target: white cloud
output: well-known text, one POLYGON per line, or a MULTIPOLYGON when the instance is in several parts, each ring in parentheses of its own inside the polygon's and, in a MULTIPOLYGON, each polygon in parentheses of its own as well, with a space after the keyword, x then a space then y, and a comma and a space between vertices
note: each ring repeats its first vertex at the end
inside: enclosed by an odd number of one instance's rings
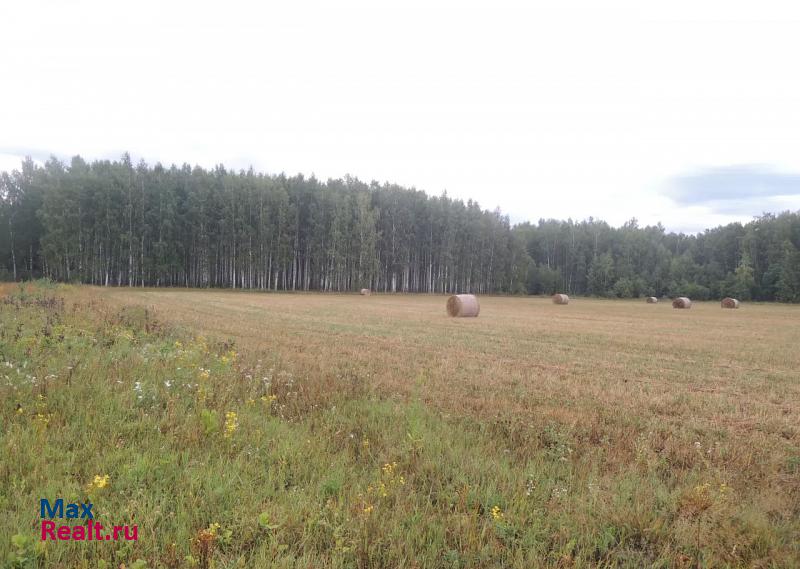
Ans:
POLYGON ((689 231, 738 218, 705 208, 680 208, 659 192, 668 179, 700 169, 755 163, 800 172, 800 77, 794 69, 800 48, 799 9, 791 2, 714 2, 675 2, 656 5, 640 2, 523 3, 407 2, 391 5, 374 2, 211 3, 207 2, 11 2, 0 5, 0 70, 0 153, 19 147, 91 158, 115 156, 125 150, 151 161, 228 165, 336 177, 348 173, 478 200, 485 208, 499 206, 516 220, 596 216, 617 225, 632 217, 689 231))

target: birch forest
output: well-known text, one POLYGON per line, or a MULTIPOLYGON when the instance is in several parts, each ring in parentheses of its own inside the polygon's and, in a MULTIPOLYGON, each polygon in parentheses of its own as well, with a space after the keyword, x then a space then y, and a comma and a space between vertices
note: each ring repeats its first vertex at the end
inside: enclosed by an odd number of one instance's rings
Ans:
POLYGON ((352 177, 322 181, 312 177, 262 174, 251 170, 134 164, 126 153, 120 160, 87 162, 76 156, 67 164, 53 157, 41 165, 27 158, 16 171, 0 173, 0 280, 48 279, 105 286, 209 287, 282 291, 354 291, 364 287, 383 292, 566 293, 621 297, 686 295, 701 300, 728 295, 749 299, 800 302, 800 213, 765 214, 746 224, 735 223, 692 235, 668 232, 661 226, 640 227, 634 219, 617 229, 600 220, 543 220, 513 225, 499 210, 484 210, 476 203, 379 182, 366 183, 352 177))

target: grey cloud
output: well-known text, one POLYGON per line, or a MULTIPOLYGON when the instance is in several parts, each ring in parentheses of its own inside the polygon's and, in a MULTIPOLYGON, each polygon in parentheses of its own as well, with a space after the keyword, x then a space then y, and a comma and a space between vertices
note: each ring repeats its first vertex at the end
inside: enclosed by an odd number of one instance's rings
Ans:
POLYGON ((760 165, 738 165, 726 167, 707 169, 674 178, 664 193, 680 206, 704 206, 718 213, 735 214, 753 214, 772 209, 780 203, 791 203, 800 199, 800 174, 778 172, 766 166, 760 165))

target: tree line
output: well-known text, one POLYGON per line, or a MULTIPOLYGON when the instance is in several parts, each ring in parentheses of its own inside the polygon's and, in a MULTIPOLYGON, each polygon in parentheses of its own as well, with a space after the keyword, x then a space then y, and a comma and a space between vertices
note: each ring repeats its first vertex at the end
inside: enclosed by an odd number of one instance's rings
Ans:
POLYGON ((27 158, 18 170, 0 173, 0 280, 43 278, 108 286, 216 287, 270 290, 352 291, 364 288, 387 292, 564 293, 622 297, 686 295, 700 300, 730 295, 742 299, 800 302, 800 213, 765 214, 746 224, 734 223, 694 235, 666 232, 662 225, 640 227, 635 219, 616 229, 601 221, 546 220, 512 226, 507 215, 482 209, 476 202, 437 196, 391 184, 366 183, 351 177, 321 182, 314 177, 275 175, 228 169, 135 164, 126 153, 120 160, 87 162, 76 156, 67 165, 53 156, 41 166, 27 158))

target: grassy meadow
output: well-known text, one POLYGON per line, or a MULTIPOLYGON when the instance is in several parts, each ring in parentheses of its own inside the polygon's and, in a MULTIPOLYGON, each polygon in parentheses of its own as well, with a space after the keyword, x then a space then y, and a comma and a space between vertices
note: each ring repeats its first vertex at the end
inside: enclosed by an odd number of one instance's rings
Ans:
POLYGON ((799 567, 800 556, 800 306, 744 303, 739 310, 721 310, 718 303, 695 303, 690 310, 675 310, 667 303, 579 299, 560 307, 543 298, 482 297, 479 318, 448 319, 444 296, 296 294, 160 289, 107 289, 40 284, 0 285, 0 502, 0 559, 10 567, 202 567, 358 568, 607 567, 799 567), (92 501, 98 522, 139 525, 138 542, 39 542, 39 498, 92 501))

